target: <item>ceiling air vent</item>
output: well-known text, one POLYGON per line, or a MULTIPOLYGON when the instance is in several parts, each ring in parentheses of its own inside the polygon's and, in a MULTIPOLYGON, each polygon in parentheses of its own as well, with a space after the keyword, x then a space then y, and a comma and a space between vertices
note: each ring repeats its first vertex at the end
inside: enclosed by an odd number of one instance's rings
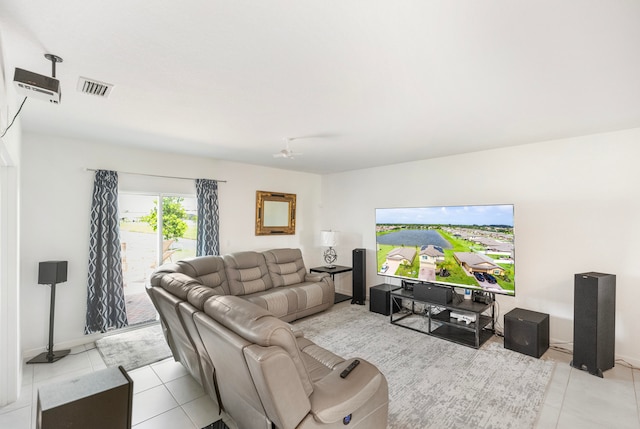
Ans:
POLYGON ((78 91, 86 94, 95 95, 100 97, 107 98, 109 95, 114 85, 83 77, 80 77, 78 82, 77 89, 78 91))

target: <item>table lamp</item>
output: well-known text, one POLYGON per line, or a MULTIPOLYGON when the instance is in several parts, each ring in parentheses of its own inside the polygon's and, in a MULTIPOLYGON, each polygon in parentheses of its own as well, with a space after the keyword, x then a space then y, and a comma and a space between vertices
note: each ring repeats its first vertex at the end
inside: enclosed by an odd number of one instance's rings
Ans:
POLYGON ((333 264, 337 259, 337 254, 333 248, 336 244, 336 239, 337 235, 335 231, 327 230, 329 231, 321 231, 321 243, 323 247, 328 247, 328 249, 324 252, 323 256, 326 264, 325 268, 336 268, 333 264))

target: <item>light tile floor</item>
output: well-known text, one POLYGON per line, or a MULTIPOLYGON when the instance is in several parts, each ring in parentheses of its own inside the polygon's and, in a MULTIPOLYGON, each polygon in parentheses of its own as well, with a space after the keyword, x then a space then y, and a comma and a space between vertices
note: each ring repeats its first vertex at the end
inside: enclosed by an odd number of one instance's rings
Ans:
POLYGON ((621 362, 617 362, 614 368, 605 371, 603 379, 569 366, 573 355, 551 349, 543 355, 542 359, 551 359, 557 362, 552 379, 547 389, 544 404, 539 414, 535 429, 555 428, 560 429, 573 429, 620 428, 640 429, 640 369, 633 369, 621 362))
MULTIPOLYGON (((539 414, 535 429, 554 428, 558 429, 625 428, 640 429, 640 371, 618 364, 612 369, 606 371, 602 379, 569 366, 572 355, 555 350, 550 350, 542 357, 558 362, 547 390, 544 404, 539 414)), ((199 429, 218 419, 216 406, 197 383, 188 375, 182 366, 170 359, 128 372, 134 381, 133 418, 133 429, 199 429)), ((72 354, 53 364, 24 365, 22 393, 18 401, 0 409, 0 429, 35 429, 35 418, 38 387, 44 384, 74 377, 105 368, 100 353, 90 345, 73 348, 72 354)))
MULTIPOLYGON (((134 389, 132 423, 134 429, 200 429, 219 419, 216 405, 180 364, 175 362, 172 358, 128 372, 134 382, 134 389)), ((99 353, 92 344, 73 348, 70 355, 52 364, 23 364, 23 385, 21 395, 18 401, 0 409, 0 429, 35 429, 36 409, 38 386, 83 375, 106 367, 99 353)))

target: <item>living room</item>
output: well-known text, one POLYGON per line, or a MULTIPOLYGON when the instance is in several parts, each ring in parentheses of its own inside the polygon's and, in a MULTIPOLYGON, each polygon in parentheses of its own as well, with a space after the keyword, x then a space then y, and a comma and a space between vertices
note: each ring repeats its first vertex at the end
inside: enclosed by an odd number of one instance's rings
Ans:
MULTIPOLYGON (((85 302, 88 217, 93 175, 84 169, 104 167, 122 171, 142 171, 161 174, 169 169, 177 176, 204 176, 228 181, 220 187, 221 244, 224 253, 253 248, 301 247, 307 266, 323 265, 319 231, 329 227, 341 232, 337 248, 338 264, 351 265, 351 248, 362 247, 368 249, 370 259, 375 259, 374 208, 385 206, 408 206, 424 202, 421 183, 437 180, 445 174, 447 165, 474 170, 477 163, 486 164, 500 158, 507 181, 500 182, 481 175, 474 178, 476 195, 467 195, 467 177, 452 177, 436 199, 444 204, 462 201, 472 204, 507 200, 515 204, 515 221, 518 237, 518 289, 516 297, 497 297, 500 311, 499 319, 512 308, 519 307, 550 314, 551 343, 571 343, 573 335, 573 274, 593 270, 616 274, 618 297, 633 296, 634 271, 627 257, 622 258, 615 252, 602 252, 602 248, 624 248, 625 254, 634 255, 634 247, 623 244, 637 236, 635 213, 639 204, 628 196, 635 192, 634 185, 640 177, 633 167, 640 133, 639 129, 542 143, 352 172, 321 176, 180 155, 144 151, 106 144, 26 134, 22 138, 23 210, 31 215, 23 217, 22 223, 31 225, 22 231, 21 340, 25 357, 37 354, 46 343, 48 324, 48 288, 37 284, 37 263, 42 260, 59 259, 69 260, 69 279, 58 290, 56 325, 56 344, 63 349, 91 340, 83 335, 85 302), (297 194, 299 217, 295 236, 258 237, 254 235, 255 188, 283 190, 297 194), (401 196, 387 177, 403 176, 406 184, 401 196), (594 181, 593 165, 612 174, 599 175, 594 181), (554 246, 558 239, 565 243, 576 243, 571 252, 562 245, 554 246), (610 210, 597 209, 601 203, 616 209, 610 210), (56 206, 58 210, 42 211, 43 207, 56 206), (41 215, 47 215, 47 222, 37 222, 41 215), (544 274, 539 274, 539 266, 545 266, 544 274), (84 153, 83 157, 72 156, 79 151, 84 153), (615 232, 603 233, 607 226, 615 232), (600 231, 595 236, 587 231, 600 231)), ((637 366, 639 353, 634 335, 636 325, 634 300, 618 298, 616 305, 616 357, 637 366)), ((367 287, 386 281, 376 275, 375 265, 367 264, 367 287)), ((350 294, 350 277, 335 276, 337 291, 350 294)), ((134 191, 139 184, 131 183, 141 179, 122 174, 122 189, 134 191)), ((177 193, 186 181, 164 181, 159 186, 177 193)))
MULTIPOLYGON (((180 153, 165 147, 156 150, 153 145, 130 147, 101 135, 86 137, 55 135, 44 129, 19 129, 19 120, 2 140, 3 150, 16 168, 6 167, 2 177, 13 180, 14 189, 3 189, 2 209, 10 223, 4 225, 4 255, 14 249, 19 270, 9 269, 3 282, 3 326, 10 326, 8 337, 1 336, 0 370, 9 383, 16 368, 15 356, 26 357, 42 352, 48 333, 49 288, 37 284, 37 262, 49 260, 69 260, 68 281, 58 288, 55 330, 56 345, 67 348, 94 340, 84 335, 89 219, 93 174, 86 169, 108 169, 120 172, 120 189, 124 192, 194 193, 193 181, 167 178, 151 178, 127 173, 194 178, 209 178, 227 182, 219 184, 221 253, 282 247, 300 247, 308 267, 323 264, 319 233, 323 228, 339 231, 338 264, 351 266, 351 251, 355 248, 367 248, 367 288, 386 281, 375 273, 375 208, 507 203, 515 206, 517 292, 515 297, 498 297, 500 316, 517 307, 549 313, 551 343, 570 345, 573 339, 574 274, 593 270, 617 275, 616 326, 616 358, 640 367, 640 345, 637 341, 636 285, 640 280, 635 268, 640 250, 634 246, 640 237, 638 189, 640 174, 636 160, 640 152, 640 124, 637 109, 607 128, 583 128, 571 134, 550 137, 541 132, 539 138, 512 145, 483 145, 481 150, 453 153, 399 163, 325 173, 313 173, 256 164, 180 153), (255 192, 259 190, 293 193, 297 195, 297 234, 284 236, 255 236, 255 192), (12 209, 12 197, 20 206, 12 209)), ((21 101, 11 88, 9 70, 4 71, 1 129, 5 129, 21 101)), ((350 275, 335 277, 337 292, 350 293, 350 275)), ((28 100, 25 109, 36 108, 43 116, 51 106, 36 107, 36 101, 28 100)), ((637 81, 628 94, 638 94, 637 81)), ((14 36, 3 35, 5 44, 14 36)), ((64 62, 57 69, 63 75, 64 62)))

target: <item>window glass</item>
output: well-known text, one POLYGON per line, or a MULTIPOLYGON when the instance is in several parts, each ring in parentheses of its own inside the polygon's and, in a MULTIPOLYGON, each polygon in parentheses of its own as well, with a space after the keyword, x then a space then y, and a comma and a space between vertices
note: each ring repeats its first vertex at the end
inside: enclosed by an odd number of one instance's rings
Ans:
POLYGON ((151 273, 161 264, 176 261, 195 256, 196 248, 197 213, 195 196, 161 195, 151 195, 120 193, 119 202, 120 226, 124 288, 129 325, 156 321, 156 312, 146 293, 145 288, 149 281, 151 273), (162 205, 157 203, 162 200, 162 205), (162 219, 161 224, 157 219, 162 219))

